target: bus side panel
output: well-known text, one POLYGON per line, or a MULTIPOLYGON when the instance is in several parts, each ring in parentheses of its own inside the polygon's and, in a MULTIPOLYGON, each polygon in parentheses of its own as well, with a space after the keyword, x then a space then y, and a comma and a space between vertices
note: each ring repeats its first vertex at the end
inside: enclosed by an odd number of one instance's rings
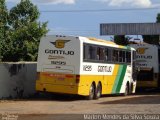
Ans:
POLYGON ((89 89, 92 82, 96 82, 95 83, 97 87, 98 82, 101 82, 102 84, 102 94, 108 94, 123 93, 125 92, 125 88, 127 81, 131 82, 131 67, 129 67, 126 65, 121 65, 115 64, 117 65, 112 65, 114 69, 112 75, 104 75, 106 74, 102 75, 103 74, 99 75, 81 75, 80 86, 82 86, 86 89, 83 90, 83 94, 86 95, 90 94, 89 93, 89 89))

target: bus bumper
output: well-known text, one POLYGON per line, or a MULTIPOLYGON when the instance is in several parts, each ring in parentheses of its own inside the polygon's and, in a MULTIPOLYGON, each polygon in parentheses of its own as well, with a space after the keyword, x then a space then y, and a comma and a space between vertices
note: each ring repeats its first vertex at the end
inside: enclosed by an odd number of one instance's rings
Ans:
POLYGON ((45 92, 55 93, 66 94, 71 94, 78 95, 87 96, 89 92, 86 92, 89 90, 86 90, 86 87, 77 85, 65 85, 51 84, 43 84, 39 82, 36 82, 36 91, 45 92))

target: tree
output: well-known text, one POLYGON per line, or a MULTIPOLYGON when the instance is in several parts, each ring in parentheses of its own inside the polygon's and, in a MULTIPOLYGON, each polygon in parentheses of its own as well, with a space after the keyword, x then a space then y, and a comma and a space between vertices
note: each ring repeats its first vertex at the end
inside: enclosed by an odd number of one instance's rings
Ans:
POLYGON ((147 43, 152 44, 159 45, 159 35, 143 35, 143 41, 147 43))
POLYGON ((158 13, 156 18, 156 22, 159 23, 160 23, 160 13, 158 13))
MULTIPOLYGON (((159 39, 159 35, 143 35, 143 41, 147 43, 152 44, 159 45, 159 41, 160 43, 159 39)), ((160 13, 158 13, 156 18, 156 22, 159 23, 160 23, 160 13)))
POLYGON ((125 35, 115 35, 114 38, 114 42, 119 45, 128 45, 129 44, 127 36, 126 38, 125 35))
POLYGON ((10 37, 7 42, 11 43, 8 45, 10 46, 8 50, 3 57, 3 61, 36 61, 38 53, 38 47, 40 39, 43 36, 48 32, 47 27, 47 22, 41 23, 42 22, 37 22, 40 15, 37 6, 33 5, 30 0, 21 0, 21 2, 11 9, 9 13, 9 19, 8 23, 10 27, 10 37))
POLYGON ((6 33, 7 35, 7 29, 8 31, 7 26, 7 22, 8 12, 5 4, 5 0, 0 0, 0 61, 1 59, 3 55, 2 56, 3 52, 3 49, 2 49, 5 44, 4 43, 5 40, 7 36, 6 33))

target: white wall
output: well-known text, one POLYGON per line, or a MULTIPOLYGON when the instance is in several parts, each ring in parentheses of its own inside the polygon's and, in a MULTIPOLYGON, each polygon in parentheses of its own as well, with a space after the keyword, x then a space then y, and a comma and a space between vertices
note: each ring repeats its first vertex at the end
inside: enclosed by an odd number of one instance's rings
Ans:
POLYGON ((5 98, 16 98, 20 96, 20 93, 23 94, 23 97, 27 97, 34 94, 35 93, 35 89, 36 73, 36 69, 37 65, 36 63, 32 63, 26 62, 28 63, 0 63, 0 99, 5 98), (17 94, 17 91, 24 91, 22 92, 18 92, 17 94))

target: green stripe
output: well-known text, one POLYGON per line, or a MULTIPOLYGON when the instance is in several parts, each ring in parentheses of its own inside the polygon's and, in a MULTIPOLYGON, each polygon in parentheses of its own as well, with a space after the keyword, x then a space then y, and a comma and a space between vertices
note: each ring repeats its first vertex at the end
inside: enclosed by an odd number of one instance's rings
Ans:
POLYGON ((119 93, 123 82, 126 71, 127 65, 121 65, 123 66, 119 79, 120 77, 118 84, 118 85, 116 89, 116 93, 119 93))
POLYGON ((112 93, 116 93, 116 89, 118 84, 117 84, 120 78, 120 76, 122 69, 122 65, 120 65, 118 71, 115 82, 114 83, 113 90, 112 88, 112 93))
POLYGON ((128 50, 131 50, 131 48, 132 47, 128 46, 123 47, 128 50))
POLYGON ((126 71, 127 65, 120 65, 119 67, 117 76, 115 81, 114 84, 112 91, 112 93, 119 93, 120 91, 120 87, 121 89, 122 84, 126 71))

